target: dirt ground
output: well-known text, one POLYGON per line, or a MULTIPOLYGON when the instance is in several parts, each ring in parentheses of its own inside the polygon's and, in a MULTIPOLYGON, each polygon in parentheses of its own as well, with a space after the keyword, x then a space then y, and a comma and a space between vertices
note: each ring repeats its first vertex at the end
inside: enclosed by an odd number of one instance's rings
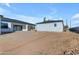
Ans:
POLYGON ((36 32, 30 31, 32 32, 17 32, 1 35, 0 36, 0 54, 3 55, 63 55, 64 53, 67 49, 71 49, 75 48, 79 49, 79 34, 68 32, 61 32, 63 33, 59 32, 58 33, 54 32, 36 32))

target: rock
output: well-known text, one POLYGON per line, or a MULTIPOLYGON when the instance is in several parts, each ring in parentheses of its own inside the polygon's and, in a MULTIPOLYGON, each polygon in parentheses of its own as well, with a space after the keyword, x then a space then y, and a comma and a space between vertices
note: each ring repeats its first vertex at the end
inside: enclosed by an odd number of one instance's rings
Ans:
POLYGON ((78 55, 79 53, 79 49, 75 48, 76 49, 73 48, 71 49, 69 49, 65 51, 64 52, 65 55, 78 55))

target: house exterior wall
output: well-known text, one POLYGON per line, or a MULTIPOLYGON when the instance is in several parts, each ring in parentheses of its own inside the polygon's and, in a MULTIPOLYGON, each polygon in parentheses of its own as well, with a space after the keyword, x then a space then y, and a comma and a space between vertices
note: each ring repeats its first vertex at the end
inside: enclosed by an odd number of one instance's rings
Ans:
POLYGON ((28 25, 24 25, 23 28, 22 32, 23 31, 28 31, 28 25))
POLYGON ((2 28, 1 27, 0 32, 13 32, 14 30, 13 25, 21 25, 22 27, 22 31, 28 31, 28 24, 24 24, 16 23, 8 22, 0 21, 3 23, 7 23, 8 24, 8 28, 2 28))
POLYGON ((21 25, 22 27, 22 31, 28 31, 28 24, 24 24, 18 23, 12 23, 12 28, 13 30, 13 25, 21 25))
POLYGON ((15 19, 11 19, 7 18, 2 15, 0 15, 0 34, 3 32, 7 32, 20 31, 28 31, 28 27, 32 27, 36 25, 29 23, 21 21, 15 19), (1 24, 2 22, 2 26, 1 24), (3 25, 3 23, 4 23, 4 24, 3 25), (29 26, 30 25, 32 26, 29 26), (1 29, 1 27, 2 27, 2 28, 1 29))
POLYGON ((63 32, 63 23, 61 22, 52 22, 54 23, 49 23, 37 24, 35 28, 37 31, 42 31, 55 32, 63 32), (56 27, 55 25, 56 23, 56 27))
POLYGON ((7 23, 8 24, 8 28, 1 28, 1 32, 12 32, 12 30, 11 23, 9 22, 0 21, 3 23, 7 23))

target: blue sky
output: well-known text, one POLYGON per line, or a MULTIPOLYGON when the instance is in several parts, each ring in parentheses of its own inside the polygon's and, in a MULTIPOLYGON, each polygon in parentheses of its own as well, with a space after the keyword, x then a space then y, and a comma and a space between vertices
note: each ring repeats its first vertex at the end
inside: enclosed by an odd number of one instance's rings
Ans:
POLYGON ((72 27, 77 26, 79 26, 79 4, 77 3, 34 3, 36 4, 32 3, 1 3, 0 6, 0 14, 5 16, 6 17, 12 18, 24 21, 32 23, 35 23, 43 21, 43 17, 46 17, 47 19, 48 21, 48 19, 53 20, 58 20, 56 19, 62 20, 63 18, 64 23, 66 23, 66 19, 69 26, 70 24, 70 19, 71 21, 72 27))

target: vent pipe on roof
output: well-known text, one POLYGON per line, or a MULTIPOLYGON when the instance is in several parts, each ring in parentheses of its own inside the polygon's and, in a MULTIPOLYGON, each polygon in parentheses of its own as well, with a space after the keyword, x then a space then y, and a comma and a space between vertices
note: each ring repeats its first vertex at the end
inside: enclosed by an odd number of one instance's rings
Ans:
POLYGON ((46 17, 44 17, 43 21, 45 22, 46 21, 46 17))

